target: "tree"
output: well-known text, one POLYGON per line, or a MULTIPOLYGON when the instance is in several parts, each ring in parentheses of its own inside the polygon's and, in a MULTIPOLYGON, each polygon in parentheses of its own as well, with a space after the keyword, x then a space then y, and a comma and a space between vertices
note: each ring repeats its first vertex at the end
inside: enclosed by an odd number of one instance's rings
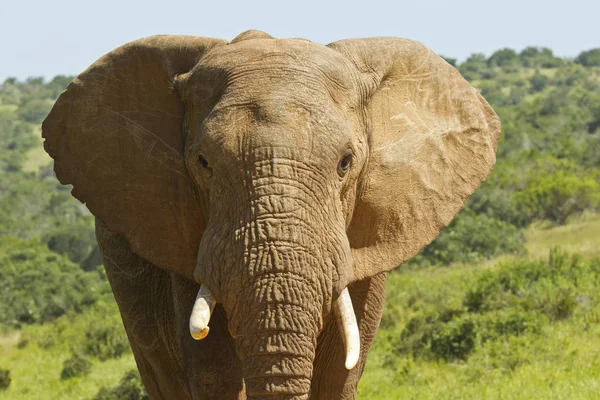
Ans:
POLYGON ((502 67, 507 66, 514 65, 519 63, 519 57, 516 52, 512 49, 508 48, 504 48, 495 52, 488 60, 488 65, 491 67, 502 67))
POLYGON ((455 67, 457 66, 457 60, 456 58, 452 58, 443 56, 441 56, 447 63, 455 67))
POLYGON ((548 84, 550 79, 545 75, 541 74, 537 71, 532 77, 530 80, 531 87, 531 91, 534 93, 541 92, 548 84))
POLYGON ((558 67, 564 64, 563 60, 559 58, 554 56, 552 50, 544 47, 536 47, 530 46, 522 50, 519 56, 523 65, 527 67, 532 67, 553 68, 558 67))
POLYGON ((587 67, 597 66, 596 67, 600 66, 600 48, 596 48, 580 53, 579 56, 574 61, 587 67))
POLYGON ((37 124, 41 123, 46 116, 49 112, 51 108, 53 103, 51 101, 39 99, 34 99, 23 105, 21 107, 19 110, 20 117, 27 122, 37 124))
POLYGON ((483 71, 487 66, 487 59, 483 53, 474 53, 464 62, 458 68, 462 75, 467 79, 474 79, 478 78, 483 71))

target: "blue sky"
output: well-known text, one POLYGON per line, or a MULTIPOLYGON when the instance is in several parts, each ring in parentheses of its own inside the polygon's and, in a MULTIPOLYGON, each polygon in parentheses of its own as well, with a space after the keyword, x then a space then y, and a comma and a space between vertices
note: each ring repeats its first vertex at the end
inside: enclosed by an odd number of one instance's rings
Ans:
POLYGON ((557 55, 573 57, 583 50, 600 47, 600 0, 543 1, 535 0, 517 0, 391 1, 372 0, 356 1, 329 1, 325 0, 277 1, 200 1, 56 0, 52 1, 0 0, 1 19, 0 30, 0 83, 7 77, 52 76, 59 74, 77 74, 103 54, 115 47, 141 37, 160 33, 197 35, 230 39, 246 29, 261 29, 277 37, 302 37, 323 44, 343 38, 378 36, 397 36, 419 40, 440 54, 464 60, 472 53, 481 52, 487 55, 500 48, 509 47, 519 50, 530 45, 550 47, 557 55))

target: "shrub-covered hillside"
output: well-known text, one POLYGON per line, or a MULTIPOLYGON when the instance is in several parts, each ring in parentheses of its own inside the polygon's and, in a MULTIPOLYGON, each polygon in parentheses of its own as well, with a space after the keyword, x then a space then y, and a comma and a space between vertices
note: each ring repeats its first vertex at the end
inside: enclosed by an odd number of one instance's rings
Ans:
POLYGON ((488 58, 481 54, 474 54, 466 61, 458 66, 459 71, 479 89, 501 118, 502 133, 497 162, 489 178, 471 198, 466 206, 448 228, 409 265, 449 264, 457 261, 471 262, 505 253, 518 253, 523 250, 524 238, 521 229, 535 221, 544 220, 554 224, 566 224, 568 219, 585 211, 594 211, 600 209, 600 63, 588 54, 596 54, 596 50, 583 53, 573 61, 554 57, 549 49, 529 47, 518 53, 510 49, 499 50, 488 58))
POLYGON ((145 395, 135 374, 127 375, 135 366, 112 294, 101 266, 101 260, 95 240, 93 219, 87 208, 70 196, 70 188, 60 185, 53 173, 50 159, 43 150, 39 127, 55 100, 73 78, 58 76, 48 83, 40 78, 31 78, 24 82, 8 79, 0 86, 0 399, 66 399, 95 398, 99 400, 142 399, 145 395))
MULTIPOLYGON (((361 399, 494 398, 594 398, 600 383, 600 331, 598 318, 600 307, 600 199, 600 49, 585 51, 572 60, 555 57, 550 49, 530 47, 518 52, 505 48, 489 56, 474 54, 462 64, 446 57, 481 92, 501 117, 503 129, 496 168, 447 229, 414 259, 389 276, 387 307, 380 332, 374 345, 359 392, 361 399), (554 248, 557 243, 570 251, 554 248)), ((6 79, 0 87, 0 399, 147 399, 134 370, 135 365, 104 273, 94 237, 93 217, 54 177, 51 161, 42 148, 39 125, 72 77, 58 76, 48 82, 41 78, 6 79)))

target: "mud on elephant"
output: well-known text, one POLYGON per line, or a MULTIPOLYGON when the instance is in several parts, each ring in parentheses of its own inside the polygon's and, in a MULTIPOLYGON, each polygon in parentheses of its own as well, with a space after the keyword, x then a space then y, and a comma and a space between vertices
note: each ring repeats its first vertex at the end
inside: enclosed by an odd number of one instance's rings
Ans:
POLYGON ((305 398, 324 399, 353 398, 383 311, 386 272, 402 264, 435 238, 489 173, 494 163, 500 128, 498 117, 476 90, 449 64, 418 42, 396 38, 345 39, 325 46, 298 39, 276 39, 260 31, 247 31, 231 41, 189 36, 154 36, 131 42, 106 54, 76 78, 58 100, 43 125, 46 151, 55 159, 55 172, 62 183, 73 185, 73 195, 85 203, 97 219, 97 235, 106 268, 142 378, 153 399, 305 398))

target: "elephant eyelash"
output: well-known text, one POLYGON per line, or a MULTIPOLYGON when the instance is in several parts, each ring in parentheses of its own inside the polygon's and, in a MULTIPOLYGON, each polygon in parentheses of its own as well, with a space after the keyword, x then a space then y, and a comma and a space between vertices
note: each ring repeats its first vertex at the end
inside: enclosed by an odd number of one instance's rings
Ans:
POLYGON ((350 168, 352 164, 353 158, 353 154, 352 150, 348 148, 344 153, 341 159, 338 164, 337 172, 340 177, 344 177, 346 175, 350 168))
POLYGON ((205 157, 201 155, 199 155, 198 158, 198 162, 202 168, 207 169, 209 168, 209 164, 205 157))

